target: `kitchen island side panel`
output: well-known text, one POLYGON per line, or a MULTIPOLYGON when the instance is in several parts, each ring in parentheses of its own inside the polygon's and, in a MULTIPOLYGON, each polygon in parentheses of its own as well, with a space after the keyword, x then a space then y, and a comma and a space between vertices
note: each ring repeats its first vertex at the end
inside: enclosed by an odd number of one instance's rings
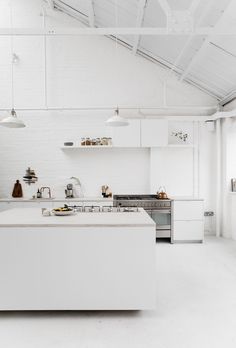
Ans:
POLYGON ((115 227, 31 227, 0 227, 0 310, 131 310, 154 309, 156 304, 155 239, 155 227, 150 226, 144 227, 124 227, 119 226, 115 227))

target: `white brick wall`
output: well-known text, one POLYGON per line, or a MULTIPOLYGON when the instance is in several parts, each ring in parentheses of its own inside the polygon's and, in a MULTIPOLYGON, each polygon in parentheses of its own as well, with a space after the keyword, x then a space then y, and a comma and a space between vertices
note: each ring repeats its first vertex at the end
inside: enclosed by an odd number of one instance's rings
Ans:
POLYGON ((102 149, 63 151, 60 148, 65 140, 79 141, 82 136, 104 136, 109 135, 110 129, 104 125, 106 117, 97 116, 96 118, 87 116, 78 116, 78 114, 57 112, 43 112, 37 113, 35 112, 19 113, 27 124, 26 128, 17 130, 4 128, 0 128, 0 156, 1 160, 0 169, 0 196, 8 196, 11 192, 14 180, 21 179, 24 174, 25 169, 29 166, 33 167, 39 177, 38 185, 24 186, 25 195, 29 195, 33 194, 38 186, 46 185, 52 186, 55 196, 64 196, 64 187, 68 183, 71 176, 78 176, 83 184, 86 195, 95 196, 100 194, 100 186, 104 184, 110 185, 113 191, 118 193, 139 192, 149 192, 149 149, 102 149))

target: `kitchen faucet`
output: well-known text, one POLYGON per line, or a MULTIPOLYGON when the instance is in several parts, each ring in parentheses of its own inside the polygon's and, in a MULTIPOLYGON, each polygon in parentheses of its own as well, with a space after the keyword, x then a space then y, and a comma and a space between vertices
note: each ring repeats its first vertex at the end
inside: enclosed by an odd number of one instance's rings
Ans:
POLYGON ((51 191, 50 187, 42 187, 40 188, 41 196, 42 197, 44 190, 47 189, 48 191, 48 193, 49 197, 47 198, 51 198, 51 191))

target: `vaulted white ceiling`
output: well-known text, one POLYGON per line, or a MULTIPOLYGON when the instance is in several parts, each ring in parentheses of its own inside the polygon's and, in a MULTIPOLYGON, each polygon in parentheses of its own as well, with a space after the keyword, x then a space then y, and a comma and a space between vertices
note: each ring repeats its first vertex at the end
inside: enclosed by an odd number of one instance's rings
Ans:
POLYGON ((140 34, 134 35, 118 34, 117 38, 135 54, 144 56, 152 61, 163 65, 169 69, 170 73, 174 72, 178 74, 180 80, 186 81, 198 87, 223 102, 232 99, 236 90, 236 35, 232 35, 236 30, 236 1, 231 0, 115 0, 46 0, 50 6, 75 18, 89 27, 126 28, 166 28, 166 32, 162 35, 144 35, 140 34), (195 29, 209 28, 209 33, 203 30, 202 35, 195 33, 195 29), (226 30, 230 35, 225 35, 226 30))

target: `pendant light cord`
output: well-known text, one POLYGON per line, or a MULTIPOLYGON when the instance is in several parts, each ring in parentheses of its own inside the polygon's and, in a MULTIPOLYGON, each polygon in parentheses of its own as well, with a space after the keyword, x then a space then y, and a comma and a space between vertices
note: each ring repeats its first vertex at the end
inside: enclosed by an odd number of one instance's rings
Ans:
MULTIPOLYGON (((117 32, 116 30, 115 45, 115 58, 116 74, 116 79, 117 81, 118 65, 118 43, 117 32)), ((115 21, 116 29, 118 29, 118 5, 117 0, 115 0, 115 21)), ((117 103, 116 112, 115 112, 118 116, 119 112, 118 103, 118 91, 116 91, 116 99, 117 103)), ((117 82, 116 84, 116 89, 117 87, 117 82)))
POLYGON ((43 19, 44 37, 44 92, 45 104, 45 108, 48 109, 48 102, 47 79, 47 38, 45 30, 46 30, 46 11, 44 7, 43 9, 43 19))
POLYGON ((13 9, 12 0, 10 2, 10 17, 11 35, 10 43, 11 49, 11 82, 12 100, 12 110, 14 110, 14 69, 13 52, 13 33, 13 9))

